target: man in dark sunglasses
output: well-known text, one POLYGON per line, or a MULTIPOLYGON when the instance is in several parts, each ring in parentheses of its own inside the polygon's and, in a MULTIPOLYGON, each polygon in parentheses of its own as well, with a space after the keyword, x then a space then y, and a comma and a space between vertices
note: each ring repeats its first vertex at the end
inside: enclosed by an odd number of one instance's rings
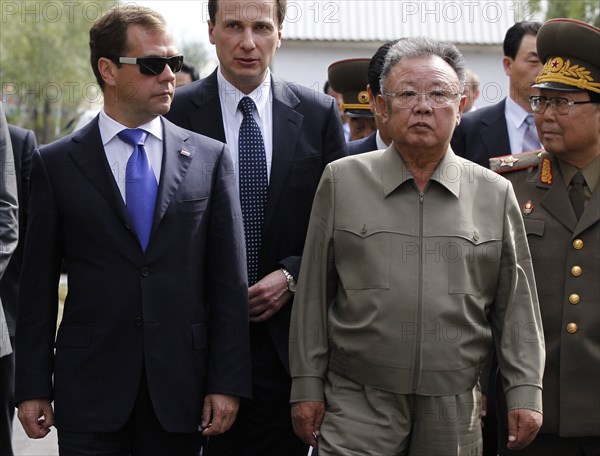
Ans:
POLYGON ((173 73, 177 73, 181 71, 183 63, 183 55, 177 55, 169 58, 157 57, 147 57, 143 58, 127 57, 110 57, 116 64, 126 64, 139 65, 140 73, 152 76, 161 74, 167 65, 173 73))
POLYGON ((198 455, 205 438, 225 432, 236 418, 240 397, 250 396, 250 366, 247 283, 244 259, 242 217, 229 150, 222 143, 183 129, 160 117, 169 110, 173 96, 176 73, 183 63, 162 16, 150 9, 133 5, 115 7, 99 19, 90 30, 91 63, 106 102, 99 116, 82 129, 36 152, 32 161, 28 240, 25 246, 17 336, 18 350, 15 399, 24 429, 31 438, 44 438, 55 424, 61 455, 198 455), (68 268, 69 290, 56 340, 57 290, 61 262, 68 268))

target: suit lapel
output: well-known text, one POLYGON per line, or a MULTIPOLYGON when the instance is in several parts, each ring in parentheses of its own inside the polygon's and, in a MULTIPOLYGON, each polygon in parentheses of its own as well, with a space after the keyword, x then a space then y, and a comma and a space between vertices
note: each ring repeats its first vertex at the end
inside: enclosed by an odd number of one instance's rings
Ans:
POLYGON ((569 199, 567 189, 565 185, 559 168, 555 160, 552 160, 550 173, 552 177, 552 184, 544 184, 538 179, 537 186, 549 189, 540 201, 541 205, 558 221, 570 231, 574 232, 577 224, 577 220, 569 199))
POLYGON ((303 121, 303 115, 293 109, 300 102, 295 94, 287 87, 286 83, 273 77, 272 81, 273 101, 272 113, 273 121, 273 152, 265 218, 263 233, 267 232, 267 228, 272 220, 281 193, 288 178, 289 171, 293 160, 303 121))
POLYGON ((490 110, 486 116, 481 119, 482 126, 480 132, 482 142, 486 150, 488 157, 502 156, 511 154, 510 143, 508 137, 508 130, 504 113, 505 107, 505 100, 495 107, 496 109, 490 110))
POLYGON ((163 118, 164 134, 162 168, 160 181, 155 208, 152 232, 153 232, 162 219, 174 196, 181 184, 193 158, 196 152, 195 147, 188 142, 189 136, 185 131, 176 127, 170 122, 163 118))
POLYGON ((69 155, 81 172, 86 177, 102 196, 117 213, 126 225, 131 224, 124 202, 107 160, 99 130, 98 123, 98 116, 90 124, 82 129, 79 133, 74 135, 70 144, 69 155))
POLYGON ((192 127, 191 130, 212 138, 222 142, 226 142, 225 134, 222 117, 221 104, 219 96, 217 74, 217 69, 208 77, 201 82, 192 99, 192 104, 199 109, 189 113, 189 120, 192 127))

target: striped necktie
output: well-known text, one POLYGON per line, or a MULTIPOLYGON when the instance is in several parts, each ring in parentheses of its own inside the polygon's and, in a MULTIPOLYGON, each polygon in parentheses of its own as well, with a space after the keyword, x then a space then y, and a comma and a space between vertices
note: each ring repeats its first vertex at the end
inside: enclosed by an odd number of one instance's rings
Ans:
POLYGON ((528 151, 541 149, 541 144, 539 140, 537 132, 535 127, 533 118, 533 114, 528 114, 525 120, 526 125, 526 129, 524 135, 522 145, 522 151, 528 151))

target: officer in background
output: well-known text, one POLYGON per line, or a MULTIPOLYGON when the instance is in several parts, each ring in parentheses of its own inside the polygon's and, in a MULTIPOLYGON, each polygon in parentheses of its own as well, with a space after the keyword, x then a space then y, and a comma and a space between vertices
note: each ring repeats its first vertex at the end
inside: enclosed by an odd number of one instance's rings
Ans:
MULTIPOLYGON (((545 65, 534 86, 540 93, 531 97, 537 130, 546 152, 529 153, 497 158, 490 161, 491 167, 512 181, 521 208, 533 260, 546 344, 546 365, 543 382, 544 423, 536 439, 524 450, 513 452, 500 444, 500 454, 559 456, 600 456, 600 120, 600 29, 572 19, 555 19, 546 22, 538 32, 537 51, 545 65)), ((500 442, 506 441, 506 428, 500 427, 500 442)), ((521 337, 527 337, 527 326, 519 327, 521 337)))
POLYGON ((330 65, 328 71, 328 80, 333 90, 342 94, 343 102, 341 105, 345 115, 348 119, 350 127, 350 139, 353 141, 368 137, 376 131, 374 116, 370 109, 369 98, 367 90, 367 74, 370 58, 358 58, 338 61, 330 65))

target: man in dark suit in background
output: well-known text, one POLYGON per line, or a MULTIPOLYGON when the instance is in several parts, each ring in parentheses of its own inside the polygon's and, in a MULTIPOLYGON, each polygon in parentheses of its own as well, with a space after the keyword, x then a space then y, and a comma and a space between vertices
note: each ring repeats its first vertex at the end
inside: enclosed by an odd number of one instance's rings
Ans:
POLYGON ((90 31, 91 64, 104 95, 104 107, 98 117, 81 130, 35 152, 31 170, 28 232, 25 246, 18 313, 15 399, 24 429, 30 438, 45 438, 55 420, 61 455, 107 454, 124 455, 198 455, 203 438, 226 431, 235 419, 240 397, 250 396, 247 290, 240 209, 229 152, 224 144, 182 129, 160 117, 170 109, 176 74, 182 62, 162 16, 150 9, 133 5, 113 8, 95 22, 90 31), (58 281, 63 258, 68 270, 69 290, 55 344, 58 281))
POLYGON ((268 68, 280 43, 286 4, 285 0, 240 1, 236 0, 208 1, 210 40, 216 47, 220 67, 209 76, 178 91, 168 118, 180 126, 227 142, 237 169, 245 228, 248 262, 253 378, 253 401, 242 401, 239 415, 232 431, 217 439, 210 438, 207 455, 241 455, 306 456, 307 448, 294 434, 291 426, 289 397, 291 384, 288 362, 289 325, 295 282, 298 276, 312 201, 322 172, 327 163, 345 155, 345 143, 338 109, 334 99, 301 86, 287 82, 271 74, 268 68), (255 139, 248 147, 246 128, 249 124, 255 139))
POLYGON ((14 343, 19 282, 25 233, 29 182, 32 155, 37 146, 36 140, 33 131, 9 124, 8 128, 13 151, 19 210, 18 214, 19 222, 19 241, 15 250, 0 282, 0 297, 3 306, 11 342, 13 353, 0 359, 0 455, 13 456, 11 441, 14 412, 14 343))
POLYGON ((536 134, 529 98, 533 93, 532 86, 542 67, 536 48, 536 35, 542 23, 536 22, 519 22, 512 26, 506 33, 503 45, 504 52, 503 65, 510 82, 510 94, 497 104, 466 113, 462 117, 460 125, 455 129, 451 143, 453 151, 458 155, 489 168, 489 158, 519 153, 523 151, 538 149, 542 146, 536 134))

